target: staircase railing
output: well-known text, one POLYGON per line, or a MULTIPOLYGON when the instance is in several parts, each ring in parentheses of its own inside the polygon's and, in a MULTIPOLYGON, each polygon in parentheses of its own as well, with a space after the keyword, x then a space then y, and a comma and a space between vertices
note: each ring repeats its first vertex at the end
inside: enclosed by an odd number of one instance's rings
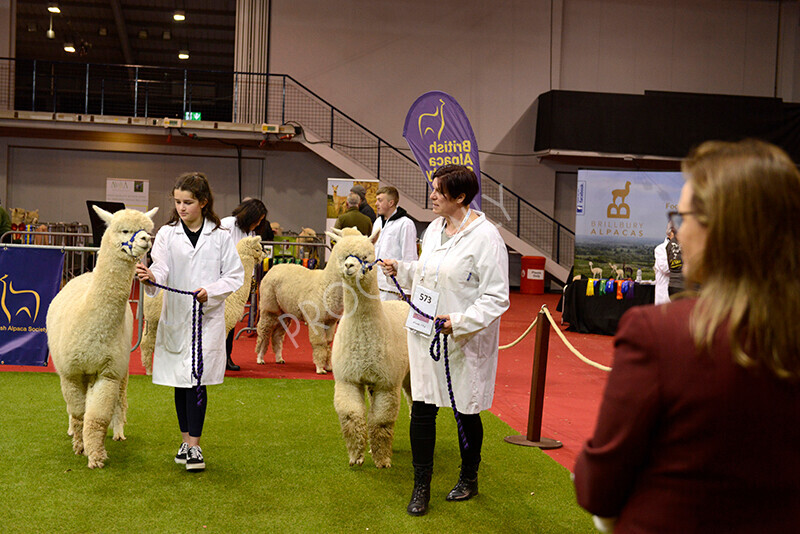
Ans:
MULTIPOLYGON (((345 114, 289 75, 199 70, 149 66, 92 64, 0 58, 0 109, 43 112, 164 118, 199 118, 205 121, 248 123, 298 124, 338 152, 356 161, 380 179, 397 187, 406 197, 428 208, 428 187, 416 163, 412 158, 345 114)), ((575 236, 573 232, 486 173, 482 172, 482 209, 489 218, 568 269, 573 264, 575 236)))

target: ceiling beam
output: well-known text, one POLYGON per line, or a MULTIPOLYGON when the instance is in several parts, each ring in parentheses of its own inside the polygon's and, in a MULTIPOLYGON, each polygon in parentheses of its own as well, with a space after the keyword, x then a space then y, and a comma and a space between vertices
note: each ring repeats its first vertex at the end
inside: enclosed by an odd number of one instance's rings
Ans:
POLYGON ((110 0, 119 39, 125 62, 130 65, 135 64, 124 18, 123 19, 122 9, 120 4, 120 0, 110 0))

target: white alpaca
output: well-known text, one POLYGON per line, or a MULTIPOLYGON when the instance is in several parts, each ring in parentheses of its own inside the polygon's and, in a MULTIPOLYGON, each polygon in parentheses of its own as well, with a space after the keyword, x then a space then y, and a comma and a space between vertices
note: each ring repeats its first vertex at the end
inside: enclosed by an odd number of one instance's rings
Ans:
POLYGON ((617 265, 609 263, 609 265, 612 271, 612 277, 615 273, 617 281, 618 280, 623 280, 624 278, 624 272, 622 269, 618 269, 617 265))
POLYGON ((405 387, 410 400, 409 364, 405 325, 409 307, 404 301, 381 302, 379 295, 376 269, 366 270, 361 265, 374 262, 374 247, 368 238, 360 235, 339 237, 329 234, 334 239, 340 239, 336 246, 344 257, 339 263, 338 273, 344 283, 343 289, 344 311, 333 340, 332 363, 335 380, 334 406, 339 418, 351 465, 362 465, 368 440, 375 466, 379 468, 390 467, 395 423, 399 412, 401 388, 405 387), (370 394, 369 410, 364 396, 370 394))
MULTIPOLYGON (((339 262, 344 258, 336 245, 324 270, 313 270, 294 264, 279 264, 272 267, 265 275, 260 286, 260 317, 257 327, 258 337, 256 346, 257 364, 264 364, 264 356, 271 341, 276 363, 283 363, 282 350, 284 337, 293 320, 302 320, 308 325, 309 339, 312 346, 312 358, 315 364, 317 374, 324 374, 331 369, 331 345, 335 327, 343 308, 341 279, 337 271, 339 262)), ((343 235, 361 235, 357 229, 343 229, 343 235)))
POLYGON ((593 265, 592 261, 589 261, 588 263, 590 270, 592 274, 591 278, 602 278, 602 268, 598 267, 597 268, 593 267, 593 265))
MULTIPOLYGON (((232 330, 241 318, 248 298, 251 292, 251 283, 255 265, 264 258, 264 253, 260 243, 260 237, 254 236, 241 239, 236 247, 244 268, 245 275, 243 285, 236 291, 228 296, 225 301, 225 329, 226 335, 232 330)), ((157 330, 163 303, 163 290, 154 297, 144 296, 144 318, 146 325, 140 346, 142 364, 145 368, 147 375, 152 375, 152 361, 157 330)))
POLYGON ((136 263, 151 247, 152 218, 158 207, 145 214, 130 208, 111 214, 93 205, 94 210, 109 226, 103 236, 94 271, 70 280, 51 302, 46 319, 48 342, 54 365, 60 377, 62 393, 67 405, 74 452, 88 456, 88 468, 102 468, 107 455, 104 443, 109 425, 113 423, 113 440, 124 440, 123 426, 126 421, 128 368, 132 335, 133 315, 128 301, 136 263))

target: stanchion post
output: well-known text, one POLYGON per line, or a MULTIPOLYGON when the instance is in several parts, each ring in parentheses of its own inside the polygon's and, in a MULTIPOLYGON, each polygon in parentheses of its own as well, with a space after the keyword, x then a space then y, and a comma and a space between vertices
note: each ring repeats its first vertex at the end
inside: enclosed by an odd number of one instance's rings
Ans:
POLYGON ((550 324, 543 307, 538 314, 535 341, 528 420, 526 436, 517 435, 505 437, 505 441, 513 444, 550 449, 562 447, 562 443, 553 439, 541 437, 541 431, 547 361, 549 346, 550 324))

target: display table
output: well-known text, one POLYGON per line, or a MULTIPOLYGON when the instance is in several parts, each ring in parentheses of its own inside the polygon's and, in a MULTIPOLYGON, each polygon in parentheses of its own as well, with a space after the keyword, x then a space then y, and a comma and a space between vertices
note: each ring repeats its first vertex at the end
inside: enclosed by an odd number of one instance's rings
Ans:
POLYGON ((588 280, 581 279, 572 282, 565 288, 563 298, 562 322, 570 324, 568 330, 583 333, 614 335, 621 317, 625 311, 634 306, 654 303, 655 285, 649 284, 634 284, 634 296, 630 298, 625 297, 620 300, 616 298, 616 293, 590 296, 586 295, 587 284, 588 280))

